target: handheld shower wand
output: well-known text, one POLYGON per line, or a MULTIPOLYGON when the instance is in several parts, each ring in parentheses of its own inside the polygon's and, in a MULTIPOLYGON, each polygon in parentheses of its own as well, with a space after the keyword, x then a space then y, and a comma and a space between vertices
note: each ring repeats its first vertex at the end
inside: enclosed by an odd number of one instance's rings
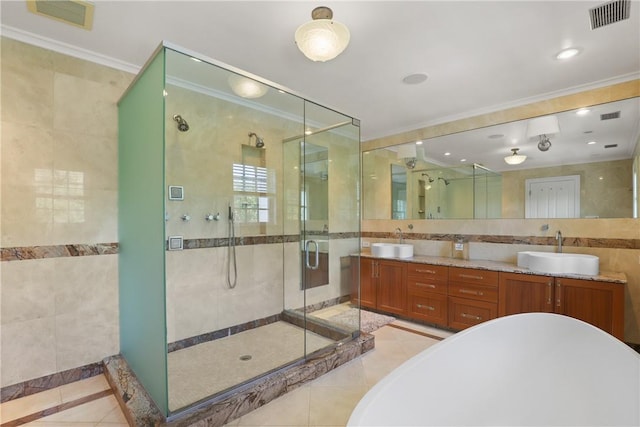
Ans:
POLYGON ((227 274, 227 283, 229 288, 232 289, 236 287, 237 281, 237 262, 236 253, 235 232, 234 217, 233 210, 230 204, 228 207, 229 232, 228 235, 228 251, 227 274), (231 269, 233 263, 233 280, 231 280, 231 269))

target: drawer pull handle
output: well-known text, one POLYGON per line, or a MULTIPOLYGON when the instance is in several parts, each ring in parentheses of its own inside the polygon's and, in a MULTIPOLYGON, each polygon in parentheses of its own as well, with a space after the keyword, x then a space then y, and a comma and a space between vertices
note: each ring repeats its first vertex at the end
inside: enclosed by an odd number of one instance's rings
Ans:
POLYGON ((483 276, 472 275, 466 274, 459 274, 459 277, 464 278, 478 280, 482 280, 484 279, 483 276))
POLYGON ((423 309, 421 308, 425 308, 431 311, 435 311, 435 308, 433 306, 429 306, 420 304, 417 304, 417 307, 423 309))
POLYGON ((436 286, 432 284, 428 284, 417 282, 416 281, 416 286, 423 287, 432 288, 430 289, 435 289, 436 287, 436 286))
POLYGON ((463 294, 469 294, 473 295, 482 296, 484 295, 484 292, 480 291, 476 291, 465 289, 460 289, 459 292, 463 294))
POLYGON ((416 269, 415 271, 420 273, 424 273, 435 274, 437 273, 433 270, 416 269))
POLYGON ((460 317, 467 318, 475 320, 482 320, 482 317, 465 313, 462 313, 460 317))

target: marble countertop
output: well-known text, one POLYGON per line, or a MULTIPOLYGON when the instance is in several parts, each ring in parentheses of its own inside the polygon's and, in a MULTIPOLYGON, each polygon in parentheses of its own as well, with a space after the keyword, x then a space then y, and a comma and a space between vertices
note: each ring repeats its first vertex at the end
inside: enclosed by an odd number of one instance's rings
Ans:
MULTIPOLYGON (((569 274, 551 274, 534 271, 527 268, 520 267, 512 263, 486 260, 466 260, 454 258, 417 255, 410 258, 380 258, 378 259, 387 259, 396 261, 418 263, 456 267, 471 268, 496 271, 546 276, 573 278, 577 279, 608 282, 622 284, 627 284, 627 279, 625 273, 600 271, 600 274, 593 276, 589 275, 569 274)), ((373 256, 369 251, 362 251, 359 256, 369 258, 378 258, 373 256)))

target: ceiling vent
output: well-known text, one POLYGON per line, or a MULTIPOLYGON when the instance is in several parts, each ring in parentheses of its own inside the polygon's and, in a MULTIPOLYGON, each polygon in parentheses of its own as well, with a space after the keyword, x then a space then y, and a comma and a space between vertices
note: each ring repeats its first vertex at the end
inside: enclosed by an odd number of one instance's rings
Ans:
POLYGON ((609 145, 605 145, 604 148, 606 149, 610 148, 614 148, 618 147, 618 144, 607 144, 609 145))
POLYGON ((620 111, 616 111, 616 112, 607 113, 603 114, 600 115, 600 119, 601 121, 608 120, 616 119, 620 118, 621 113, 620 111))
POLYGON ((614 0, 593 8, 589 10, 591 25, 592 30, 627 19, 629 18, 630 12, 630 7, 631 3, 630 0, 614 0))
POLYGON ((94 9, 94 4, 83 0, 58 0, 54 1, 46 0, 27 0, 28 10, 38 15, 44 16, 75 26, 90 30, 92 29, 94 9))

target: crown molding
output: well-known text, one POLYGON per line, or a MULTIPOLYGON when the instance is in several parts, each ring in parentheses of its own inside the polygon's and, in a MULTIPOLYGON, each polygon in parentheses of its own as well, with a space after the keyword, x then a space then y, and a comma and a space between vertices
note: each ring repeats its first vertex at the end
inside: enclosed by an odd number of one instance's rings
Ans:
POLYGON ((2 36, 32 45, 77 58, 133 74, 137 74, 142 67, 132 64, 104 55, 93 52, 82 48, 41 36, 5 25, 0 25, 0 32, 2 36))

